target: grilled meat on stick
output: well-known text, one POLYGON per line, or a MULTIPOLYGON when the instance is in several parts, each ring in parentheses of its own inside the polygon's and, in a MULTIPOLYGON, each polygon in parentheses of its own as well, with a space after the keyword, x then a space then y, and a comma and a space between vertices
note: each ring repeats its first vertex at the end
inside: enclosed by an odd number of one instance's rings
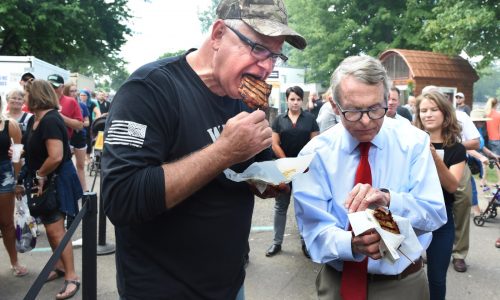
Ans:
POLYGON ((258 79, 250 75, 244 75, 242 78, 239 89, 238 89, 242 97, 243 101, 246 105, 252 109, 262 109, 264 110, 268 108, 268 99, 271 93, 272 85, 267 84, 266 82, 258 79))

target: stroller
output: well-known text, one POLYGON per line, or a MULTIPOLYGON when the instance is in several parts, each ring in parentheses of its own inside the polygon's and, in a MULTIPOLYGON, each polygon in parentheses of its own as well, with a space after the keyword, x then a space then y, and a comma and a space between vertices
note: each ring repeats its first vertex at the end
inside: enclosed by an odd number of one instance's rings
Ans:
POLYGON ((100 164, 102 153, 103 132, 105 127, 106 120, 106 116, 102 116, 96 119, 95 119, 91 127, 92 140, 93 150, 91 156, 91 158, 88 169, 89 169, 89 176, 96 176, 100 171, 100 164))
MULTIPOLYGON (((480 215, 473 218, 473 221, 475 225, 479 226, 483 226, 487 219, 491 218, 495 218, 497 215, 497 207, 500 206, 500 186, 496 186, 496 191, 494 194, 492 198, 489 202, 487 207, 480 215)), ((500 168, 499 162, 495 160, 490 160, 490 168, 493 168, 493 166, 500 168)))

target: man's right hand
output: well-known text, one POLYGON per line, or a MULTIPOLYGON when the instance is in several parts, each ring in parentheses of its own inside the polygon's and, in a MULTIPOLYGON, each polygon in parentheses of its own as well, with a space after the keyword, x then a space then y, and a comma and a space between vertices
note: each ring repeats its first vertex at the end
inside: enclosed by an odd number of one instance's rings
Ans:
POLYGON ((377 231, 373 229, 371 229, 358 236, 353 236, 351 242, 352 252, 362 254, 376 260, 382 258, 380 253, 379 246, 381 238, 377 231))
POLYGON ((271 146, 272 140, 272 130, 269 126, 268 122, 265 118, 265 113, 259 109, 251 113, 243 112, 228 120, 220 136, 215 143, 222 147, 223 151, 222 155, 226 155, 231 160, 233 164, 248 160, 265 149, 271 146))

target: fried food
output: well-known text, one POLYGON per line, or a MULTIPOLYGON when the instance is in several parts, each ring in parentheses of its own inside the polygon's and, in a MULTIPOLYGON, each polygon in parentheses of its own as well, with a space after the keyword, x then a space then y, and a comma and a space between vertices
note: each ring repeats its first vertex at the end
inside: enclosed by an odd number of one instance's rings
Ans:
POLYGON ((391 213, 387 208, 383 207, 379 207, 375 209, 373 214, 376 219, 379 223, 382 229, 383 229, 392 233, 396 234, 400 234, 400 232, 399 228, 397 224, 394 220, 391 213))
POLYGON ((252 109, 268 109, 268 99, 271 93, 272 85, 267 84, 266 82, 258 79, 250 75, 244 75, 242 78, 239 89, 238 89, 242 97, 243 101, 246 105, 252 109))

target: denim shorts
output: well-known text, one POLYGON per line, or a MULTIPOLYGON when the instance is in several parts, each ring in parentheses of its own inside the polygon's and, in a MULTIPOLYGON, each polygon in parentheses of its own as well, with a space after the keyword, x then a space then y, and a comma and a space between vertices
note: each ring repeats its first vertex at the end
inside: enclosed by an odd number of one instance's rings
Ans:
POLYGON ((49 213, 41 215, 39 217, 42 223, 42 224, 46 225, 54 223, 61 219, 64 219, 66 215, 58 210, 58 209, 55 210, 49 213))
POLYGON ((489 140, 488 145, 489 148, 494 154, 499 155, 500 155, 500 140, 489 140))
POLYGON ((10 160, 3 160, 1 161, 0 162, 0 193, 10 193, 14 191, 15 184, 14 171, 12 163, 10 160))

